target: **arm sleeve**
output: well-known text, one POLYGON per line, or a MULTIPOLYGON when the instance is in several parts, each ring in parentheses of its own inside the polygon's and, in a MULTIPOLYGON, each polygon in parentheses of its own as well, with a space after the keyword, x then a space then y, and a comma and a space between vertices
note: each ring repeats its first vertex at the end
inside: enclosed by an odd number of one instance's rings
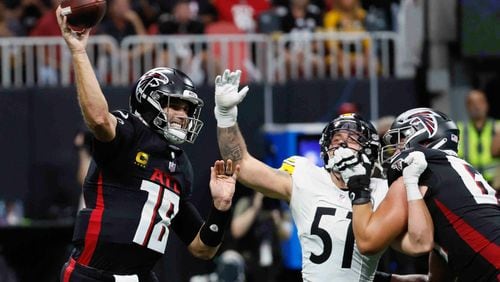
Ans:
POLYGON ((187 245, 191 243, 196 236, 200 229, 203 223, 203 221, 199 213, 192 203, 187 200, 185 200, 180 203, 179 213, 175 217, 172 222, 171 227, 181 240, 187 245))

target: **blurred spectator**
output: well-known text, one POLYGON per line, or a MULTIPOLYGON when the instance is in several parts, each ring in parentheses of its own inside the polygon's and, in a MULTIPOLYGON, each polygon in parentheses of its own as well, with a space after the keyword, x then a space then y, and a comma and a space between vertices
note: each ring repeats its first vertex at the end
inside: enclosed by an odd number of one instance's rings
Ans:
POLYGON ((298 235, 298 231, 297 227, 292 218, 291 212, 288 205, 282 201, 283 226, 282 229, 285 230, 289 229, 288 233, 289 235, 288 240, 286 237, 282 238, 281 243, 282 268, 279 274, 278 273, 277 281, 295 282, 302 282, 302 251, 298 235))
POLYGON ((244 258, 246 267, 245 270, 246 281, 250 282, 255 281, 275 281, 281 264, 280 259, 279 240, 288 238, 290 234, 290 228, 287 227, 287 221, 284 221, 280 209, 280 202, 273 199, 264 199, 263 193, 255 193, 253 197, 243 197, 238 200, 235 207, 233 218, 231 222, 231 234, 235 241, 234 249, 240 253, 244 258))
POLYGON ((245 261, 243 257, 237 252, 233 250, 225 250, 217 259, 217 265, 216 269, 217 279, 218 282, 245 282, 245 261))
POLYGON ((11 5, 10 7, 7 2, 0 1, 0 37, 6 37, 21 36, 25 35, 25 30, 16 15, 16 10, 14 10, 15 6, 11 5))
MULTIPOLYGON (((59 67, 61 60, 61 51, 59 47, 55 47, 57 52, 50 52, 49 48, 55 48, 51 46, 49 47, 43 47, 45 50, 45 56, 39 61, 43 64, 37 66, 37 73, 38 81, 44 84, 53 85, 58 83, 58 77, 59 67)), ((59 6, 60 1, 56 0, 51 0, 51 9, 46 9, 42 16, 38 20, 35 26, 31 29, 30 36, 60 36, 61 33, 54 10, 59 6)))
POLYGON ((241 30, 245 32, 254 32, 257 26, 256 21, 257 16, 262 12, 267 11, 271 6, 268 0, 254 0, 250 1, 244 0, 213 0, 213 4, 218 12, 218 20, 221 21, 232 22, 241 30))
MULTIPOLYGON (((174 65, 179 66, 186 74, 190 76, 195 84, 201 84, 205 78, 205 74, 207 57, 205 44, 194 46, 194 44, 177 44, 172 48, 162 54, 161 62, 165 65, 174 65), (170 58, 175 58, 175 62, 169 62, 170 58)), ((204 34, 204 24, 197 19, 197 15, 193 13, 190 7, 191 3, 187 0, 177 0, 173 8, 172 14, 165 13, 160 16, 158 20, 158 28, 160 34, 171 35, 204 34)))
POLYGON ((131 3, 133 10, 137 12, 146 29, 147 30, 151 25, 155 24, 159 15, 162 11, 159 3, 167 2, 171 2, 169 1, 144 0, 136 0, 131 3))
POLYGON ((199 19, 205 26, 212 23, 216 22, 218 19, 218 13, 216 8, 213 4, 211 0, 199 0, 198 5, 198 11, 199 19))
POLYGON ((320 27, 321 23, 321 11, 316 5, 311 5, 309 0, 290 0, 290 4, 286 7, 282 7, 278 12, 281 17, 282 27, 282 31, 286 33, 303 32, 309 33, 314 32, 320 27))
POLYGON ((190 8, 190 2, 187 0, 177 0, 172 10, 172 14, 166 13, 162 14, 158 20, 159 32, 162 34, 204 34, 204 25, 200 21, 196 19, 197 14, 194 14, 190 8))
MULTIPOLYGON (((310 0, 309 3, 309 5, 316 6, 314 7, 321 11, 322 11, 329 7, 330 4, 331 5, 330 1, 331 2, 335 0, 310 0)), ((291 0, 273 0, 272 2, 271 0, 273 8, 274 7, 278 7, 281 6, 288 7, 290 4, 291 0)))
POLYGON ((57 20, 56 15, 54 11, 59 6, 60 2, 59 0, 51 0, 51 8, 45 10, 42 16, 37 20, 36 24, 30 32, 30 36, 61 36, 61 32, 57 20))
POLYGON ((107 0, 107 13, 104 19, 97 27, 97 34, 106 34, 114 37, 119 42, 125 37, 131 35, 146 35, 146 30, 144 24, 138 14, 132 9, 130 0, 107 0))
MULTIPOLYGON (((131 8, 131 0, 107 0, 107 13, 102 21, 96 28, 96 34, 108 35, 113 37, 120 43, 125 37, 135 35, 146 35, 147 33, 144 24, 138 14, 131 8)), ((127 60, 131 61, 130 64, 133 64, 133 60, 139 60, 143 59, 143 54, 152 48, 152 44, 145 41, 141 44, 134 45, 131 49, 127 50, 121 54, 123 60, 127 60)), ((99 66, 109 64, 106 60, 106 56, 100 56, 100 57, 96 59, 100 60, 94 65, 99 66)), ((109 77, 108 74, 99 70, 95 72, 100 78, 109 77)), ((106 45, 106 52, 109 53, 113 52, 110 45, 106 45)))
POLYGON ((325 28, 329 30, 354 32, 361 31, 365 31, 364 23, 366 15, 366 11, 362 8, 358 0, 339 0, 335 4, 333 9, 326 13, 324 17, 324 24, 325 28))
POLYGON ((356 103, 350 102, 345 102, 341 104, 340 104, 337 110, 337 114, 340 115, 350 113, 359 113, 359 109, 356 103))
POLYGON ((394 30, 392 17, 394 6, 395 4, 397 8, 397 3, 399 3, 399 0, 372 0, 368 1, 362 1, 361 4, 363 8, 367 11, 365 21, 365 26, 367 30, 372 31, 390 30, 394 30))
POLYGON ((477 90, 471 90, 466 98, 466 106, 468 117, 467 121, 457 123, 460 130, 460 138, 458 154, 478 170, 490 184, 492 184, 496 168, 500 166, 500 158, 494 156, 500 156, 500 121, 489 117, 488 115, 489 109, 489 105, 484 92, 477 90))
POLYGON ((50 8, 51 4, 50 0, 45 1, 35 0, 21 0, 21 4, 19 8, 20 18, 21 23, 26 29, 26 33, 29 34, 33 28, 38 26, 39 20, 50 8))
MULTIPOLYGON (((358 0, 340 0, 335 3, 334 8, 325 14, 324 19, 324 26, 326 31, 341 32, 361 32, 366 31, 365 26, 366 11, 361 6, 358 0)), ((357 65, 357 62, 361 60, 363 64, 363 69, 367 72, 369 53, 369 42, 364 40, 348 44, 343 44, 337 41, 330 41, 328 44, 330 54, 327 58, 327 64, 330 65, 335 63, 338 64, 339 71, 343 73, 350 72, 354 72, 357 65)))
POLYGON ((321 24, 321 12, 318 7, 310 4, 309 0, 291 0, 288 7, 282 7, 277 10, 277 12, 281 19, 281 30, 282 32, 291 34, 291 41, 287 48, 285 56, 285 60, 288 76, 292 73, 298 72, 299 76, 303 76, 305 69, 304 63, 306 62, 306 57, 310 60, 313 66, 313 69, 317 69, 318 65, 323 58, 316 55, 317 46, 309 41, 310 35, 320 28, 321 24))

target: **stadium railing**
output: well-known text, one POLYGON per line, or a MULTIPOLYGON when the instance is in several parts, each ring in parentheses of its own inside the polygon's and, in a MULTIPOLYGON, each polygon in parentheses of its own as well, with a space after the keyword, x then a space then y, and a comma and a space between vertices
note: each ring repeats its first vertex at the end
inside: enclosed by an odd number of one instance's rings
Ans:
MULTIPOLYGON (((67 86, 72 84, 74 80, 72 74, 71 55, 64 42, 62 37, 11 37, 7 38, 0 38, 0 84, 2 88, 44 86, 67 86)), ((89 38, 88 47, 88 51, 89 57, 95 68, 98 79, 109 84, 117 84, 120 82, 119 69, 119 48, 117 42, 112 37, 106 36, 93 36, 89 38)))
MULTIPOLYGON (((113 38, 105 35, 91 36, 88 45, 88 52, 98 78, 102 85, 125 85, 134 81, 148 69, 158 66, 167 66, 179 68, 191 76, 196 83, 212 83, 214 76, 227 68, 242 69, 244 73, 243 81, 247 82, 282 83, 290 79, 343 78, 398 77, 401 56, 397 56, 399 49, 398 33, 390 32, 352 33, 319 32, 313 33, 221 35, 143 36, 133 36, 125 37, 120 44, 113 38)), ((4 88, 20 87, 67 86, 73 84, 74 78, 69 51, 60 37, 17 37, 13 38, 0 38, 0 85, 4 88)))

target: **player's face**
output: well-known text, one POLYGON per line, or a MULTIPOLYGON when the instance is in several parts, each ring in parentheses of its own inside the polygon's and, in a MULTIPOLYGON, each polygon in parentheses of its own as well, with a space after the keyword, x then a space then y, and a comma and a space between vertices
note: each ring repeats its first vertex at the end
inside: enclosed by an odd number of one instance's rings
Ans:
POLYGON ((188 120, 186 118, 188 117, 188 113, 190 109, 190 104, 183 100, 176 98, 169 98, 169 104, 163 108, 167 116, 170 126, 184 128, 186 128, 188 124, 188 120))
POLYGON ((333 157, 335 150, 341 147, 349 148, 354 150, 357 151, 361 150, 361 146, 359 142, 357 140, 359 139, 360 135, 360 134, 353 131, 344 130, 340 130, 336 132, 335 132, 332 138, 332 139, 331 143, 329 147, 328 154, 332 157, 333 157))

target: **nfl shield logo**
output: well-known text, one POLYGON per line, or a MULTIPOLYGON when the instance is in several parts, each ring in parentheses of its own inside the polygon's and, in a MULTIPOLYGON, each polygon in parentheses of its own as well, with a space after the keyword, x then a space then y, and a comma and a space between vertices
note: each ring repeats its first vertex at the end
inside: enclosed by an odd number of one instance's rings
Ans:
POLYGON ((176 163, 171 161, 169 161, 169 170, 170 172, 174 172, 176 168, 176 163))

